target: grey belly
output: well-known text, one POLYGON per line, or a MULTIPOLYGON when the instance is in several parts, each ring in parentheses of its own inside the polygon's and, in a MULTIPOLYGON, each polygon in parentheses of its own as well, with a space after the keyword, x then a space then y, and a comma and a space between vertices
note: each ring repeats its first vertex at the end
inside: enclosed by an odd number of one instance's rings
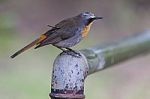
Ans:
POLYGON ((83 38, 79 35, 76 35, 70 38, 59 42, 53 45, 64 48, 69 47, 71 47, 75 45, 81 41, 82 39, 83 38))

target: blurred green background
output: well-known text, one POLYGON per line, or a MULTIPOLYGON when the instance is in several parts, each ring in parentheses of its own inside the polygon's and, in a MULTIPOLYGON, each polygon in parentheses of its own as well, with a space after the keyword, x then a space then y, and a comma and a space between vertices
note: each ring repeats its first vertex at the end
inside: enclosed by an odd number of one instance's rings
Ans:
MULTIPOLYGON (((100 44, 117 40, 130 35, 134 33, 150 29, 150 0, 0 0, 0 99, 47 99, 49 98, 51 74, 52 65, 55 58, 61 51, 56 48, 52 46, 47 46, 36 50, 32 49, 20 55, 14 59, 10 59, 9 56, 19 49, 23 47, 39 36, 42 33, 49 29, 48 24, 53 25, 65 18, 71 17, 85 11, 90 11, 94 13, 98 16, 102 16, 105 18, 102 20, 94 23, 88 37, 82 41, 79 45, 75 46, 74 49, 82 49, 100 44)), ((150 95, 150 55, 146 55, 132 59, 110 69, 99 72, 90 76, 86 79, 85 86, 85 91, 86 99, 149 99, 150 95)))

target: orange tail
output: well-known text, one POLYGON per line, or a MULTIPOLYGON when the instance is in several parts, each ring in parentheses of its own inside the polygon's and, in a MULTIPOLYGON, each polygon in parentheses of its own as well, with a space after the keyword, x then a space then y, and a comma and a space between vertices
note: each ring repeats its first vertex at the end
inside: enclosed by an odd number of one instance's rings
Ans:
POLYGON ((47 37, 43 34, 40 36, 41 37, 35 40, 31 43, 26 46, 15 53, 10 57, 13 58, 25 51, 32 47, 33 47, 33 46, 38 44, 46 38, 47 37))

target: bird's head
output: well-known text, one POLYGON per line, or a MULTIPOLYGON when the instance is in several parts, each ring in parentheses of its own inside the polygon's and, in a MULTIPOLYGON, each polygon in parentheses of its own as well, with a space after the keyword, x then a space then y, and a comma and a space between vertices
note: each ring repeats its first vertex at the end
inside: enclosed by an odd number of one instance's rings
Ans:
POLYGON ((87 24, 89 24, 95 20, 102 19, 104 17, 98 17, 93 14, 94 13, 88 12, 85 12, 81 13, 78 15, 82 20, 87 22, 87 24))

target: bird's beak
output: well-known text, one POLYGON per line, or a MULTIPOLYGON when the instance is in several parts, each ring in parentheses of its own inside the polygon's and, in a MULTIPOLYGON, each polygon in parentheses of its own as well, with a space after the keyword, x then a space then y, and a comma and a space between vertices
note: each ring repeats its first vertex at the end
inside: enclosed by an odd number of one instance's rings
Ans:
POLYGON ((103 17, 94 17, 93 20, 103 19, 103 17))

